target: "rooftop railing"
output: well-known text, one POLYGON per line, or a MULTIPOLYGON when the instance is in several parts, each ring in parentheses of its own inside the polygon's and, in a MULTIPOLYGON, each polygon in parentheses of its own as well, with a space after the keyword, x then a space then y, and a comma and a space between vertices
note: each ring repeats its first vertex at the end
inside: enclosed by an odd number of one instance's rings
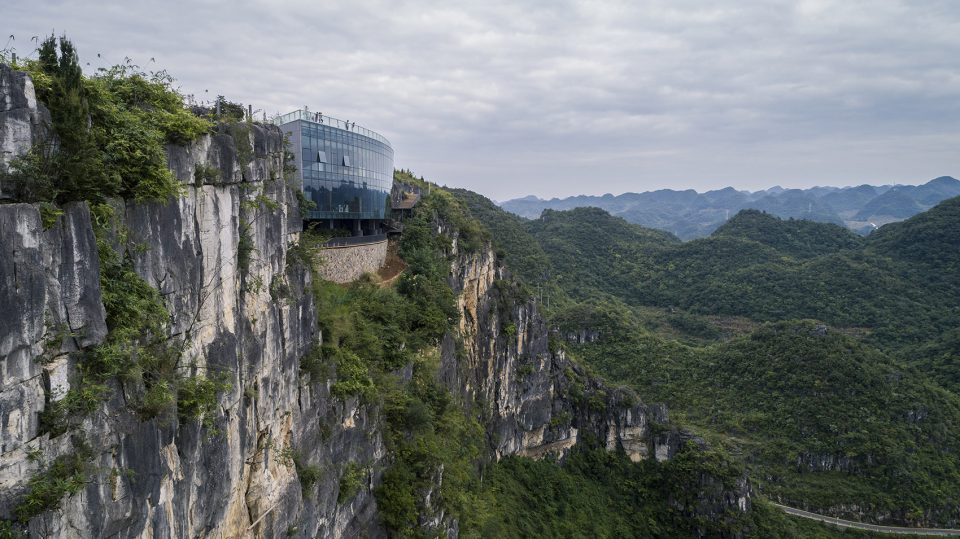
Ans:
POLYGON ((275 125, 282 125, 297 120, 301 120, 330 126, 350 132, 359 134, 376 140, 392 147, 389 141, 380 134, 351 122, 328 116, 320 112, 314 112, 305 108, 296 110, 286 114, 275 116, 272 120, 275 125))

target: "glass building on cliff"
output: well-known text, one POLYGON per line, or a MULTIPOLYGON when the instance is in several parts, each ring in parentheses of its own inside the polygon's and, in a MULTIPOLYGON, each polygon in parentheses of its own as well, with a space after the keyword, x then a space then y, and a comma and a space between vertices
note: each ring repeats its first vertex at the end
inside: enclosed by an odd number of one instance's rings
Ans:
POLYGON ((274 120, 288 138, 290 151, 294 153, 305 196, 316 204, 315 208, 307 213, 306 219, 324 221, 325 227, 351 230, 354 235, 378 234, 382 221, 389 213, 390 196, 393 180, 393 148, 384 136, 355 124, 310 111, 305 108, 280 116, 274 120))

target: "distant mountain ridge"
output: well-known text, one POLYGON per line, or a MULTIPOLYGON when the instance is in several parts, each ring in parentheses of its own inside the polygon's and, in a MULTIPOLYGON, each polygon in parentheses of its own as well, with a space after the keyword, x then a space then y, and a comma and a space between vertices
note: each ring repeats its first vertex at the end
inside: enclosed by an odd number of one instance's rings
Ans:
POLYGON ((708 236, 742 209, 760 210, 782 218, 803 219, 841 225, 860 234, 866 234, 885 224, 903 220, 931 208, 941 201, 960 195, 960 180, 947 176, 941 176, 921 185, 862 185, 854 187, 815 187, 807 189, 788 189, 778 186, 755 192, 739 191, 731 187, 700 193, 690 189, 681 191, 665 189, 640 193, 607 194, 600 196, 583 195, 545 200, 532 195, 499 203, 503 209, 527 219, 537 219, 545 209, 566 210, 581 207, 599 207, 632 223, 668 231, 685 240, 708 236))

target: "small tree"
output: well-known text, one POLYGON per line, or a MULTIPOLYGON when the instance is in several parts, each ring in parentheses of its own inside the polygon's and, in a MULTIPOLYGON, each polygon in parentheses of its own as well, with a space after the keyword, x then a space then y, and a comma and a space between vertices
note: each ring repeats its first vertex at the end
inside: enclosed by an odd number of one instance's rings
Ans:
POLYGON ((39 63, 43 73, 49 77, 49 86, 38 86, 38 98, 48 106, 51 114, 52 126, 57 138, 56 151, 45 155, 55 158, 57 167, 49 167, 56 176, 48 183, 51 192, 37 193, 39 197, 60 202, 83 199, 95 196, 99 199, 116 195, 119 189, 119 177, 107 173, 90 124, 90 109, 89 96, 76 50, 71 42, 63 36, 58 41, 52 34, 39 47, 39 63))

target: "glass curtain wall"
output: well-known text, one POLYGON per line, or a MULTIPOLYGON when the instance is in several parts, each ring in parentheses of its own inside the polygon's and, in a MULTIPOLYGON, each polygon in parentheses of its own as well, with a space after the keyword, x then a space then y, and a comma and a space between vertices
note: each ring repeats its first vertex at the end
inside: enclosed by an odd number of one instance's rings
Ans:
POLYGON ((383 219, 386 215, 393 178, 393 149, 382 136, 368 136, 363 128, 343 129, 315 121, 297 119, 282 125, 283 131, 290 134, 290 142, 298 152, 298 163, 302 175, 304 194, 316 203, 316 208, 307 216, 312 219, 383 219))

